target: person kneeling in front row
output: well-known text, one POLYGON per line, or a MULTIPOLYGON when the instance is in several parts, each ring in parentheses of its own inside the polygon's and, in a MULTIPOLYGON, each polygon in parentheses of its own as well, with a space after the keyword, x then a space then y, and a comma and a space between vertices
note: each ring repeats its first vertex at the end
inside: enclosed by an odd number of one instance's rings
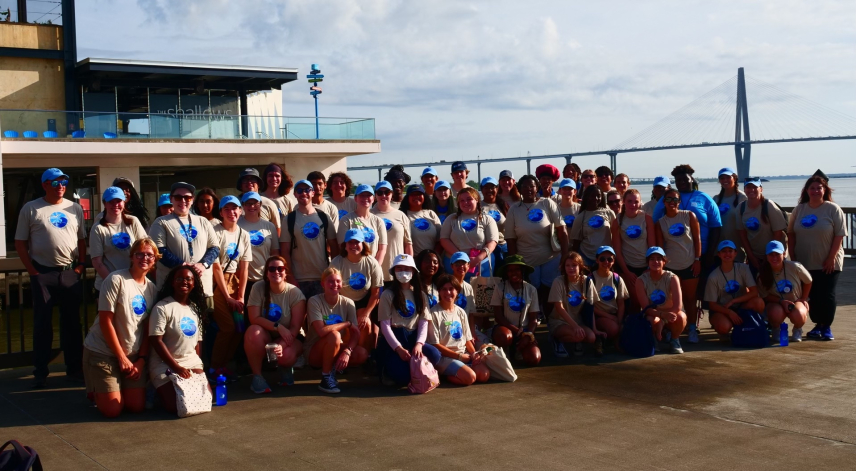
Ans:
POLYGON ((541 311, 536 288, 524 280, 526 275, 532 273, 533 268, 526 264, 521 255, 513 255, 506 258, 504 264, 495 270, 495 274, 502 278, 502 283, 495 288, 490 304, 494 309, 495 319, 498 325, 494 327, 492 335, 493 343, 498 346, 503 348, 515 346, 517 352, 514 359, 523 361, 530 366, 535 366, 539 364, 541 359, 541 353, 534 336, 534 330, 537 326, 537 314, 541 311))
POLYGON ((764 311, 764 302, 759 296, 755 281, 748 264, 734 262, 737 253, 736 244, 729 240, 723 240, 718 244, 717 251, 721 264, 709 275, 705 288, 704 300, 709 302, 711 312, 710 321, 713 327, 720 336, 720 340, 725 340, 733 327, 743 323, 738 311, 744 309, 755 311, 760 313, 764 311))
POLYGON ((809 303, 808 298, 812 288, 813 278, 807 269, 799 262, 784 260, 785 247, 782 243, 774 240, 769 242, 766 247, 766 261, 761 266, 758 281, 760 294, 766 301, 766 313, 772 332, 773 343, 779 342, 781 324, 788 318, 793 324, 792 340, 796 342, 802 342, 803 327, 807 320, 809 309, 809 303))
POLYGON ((658 246, 652 246, 645 252, 649 270, 637 278, 636 286, 637 298, 647 304, 645 311, 646 316, 652 326, 652 331, 658 341, 668 340, 670 354, 680 354, 684 353, 678 338, 686 326, 687 317, 682 308, 682 297, 680 281, 679 277, 670 271, 663 269, 668 261, 664 250, 658 246), (668 329, 665 338, 663 332, 664 328, 668 329))

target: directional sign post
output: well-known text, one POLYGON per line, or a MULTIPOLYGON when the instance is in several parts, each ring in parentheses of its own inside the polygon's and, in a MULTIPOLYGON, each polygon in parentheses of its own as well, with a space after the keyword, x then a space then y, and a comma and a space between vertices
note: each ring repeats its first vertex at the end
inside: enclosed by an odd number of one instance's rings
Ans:
POLYGON ((310 94, 313 98, 315 102, 316 139, 320 139, 318 112, 318 96, 323 92, 319 84, 323 81, 324 75, 320 74, 320 69, 318 64, 311 64, 311 73, 306 76, 310 85, 310 94))

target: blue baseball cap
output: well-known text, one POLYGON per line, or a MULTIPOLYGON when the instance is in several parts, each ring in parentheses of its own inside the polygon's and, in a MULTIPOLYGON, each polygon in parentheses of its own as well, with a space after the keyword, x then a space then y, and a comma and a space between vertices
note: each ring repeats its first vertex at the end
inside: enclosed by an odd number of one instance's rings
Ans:
POLYGON ((170 199, 170 195, 167 193, 163 193, 165 194, 160 195, 157 205, 158 207, 166 205, 172 205, 172 203, 170 199))
POLYGON ((610 246, 605 245, 599 247, 596 252, 596 255, 599 255, 605 252, 609 252, 615 255, 615 253, 614 249, 610 246))
POLYGON ((457 262, 462 261, 469 263, 471 260, 469 256, 466 253, 462 252, 457 252, 452 255, 450 260, 450 264, 453 264, 457 262))
POLYGON ((304 179, 297 181, 294 185, 295 190, 299 185, 306 185, 310 188, 314 190, 314 187, 311 182, 305 179, 304 179))
POLYGON ((744 186, 749 185, 753 185, 758 187, 762 187, 762 181, 760 177, 750 177, 745 179, 744 180, 744 186))
POLYGON ((774 253, 785 254, 785 247, 780 241, 774 240, 767 243, 766 248, 766 254, 774 253))
POLYGON ((361 242, 365 242, 365 237, 363 231, 360 229, 350 229, 346 231, 344 238, 344 242, 347 242, 355 240, 361 242))
POLYGON ((652 246, 647 249, 646 254, 646 258, 647 258, 654 254, 658 254, 664 257, 666 256, 665 252, 664 251, 661 247, 657 246, 652 246))
POLYGON ((388 191, 393 191, 393 188, 390 182, 386 181, 381 181, 376 184, 374 191, 376 192, 383 188, 390 190, 388 191))
POLYGON ((653 186, 669 187, 671 183, 670 184, 670 180, 668 176, 658 176, 654 178, 653 186))
POLYGON ((115 199, 118 199, 122 201, 126 200, 124 192, 121 188, 115 186, 111 186, 106 189, 103 193, 102 197, 102 201, 106 202, 111 201, 115 199))
POLYGON ((513 179, 514 179, 514 177, 512 171, 508 170, 504 170, 500 172, 499 177, 501 179, 507 177, 513 179))
POLYGON ((422 171, 421 176, 429 175, 438 176, 438 172, 432 167, 427 167, 422 171))
POLYGON ((734 250, 737 250, 735 243, 730 240, 721 240, 717 246, 717 252, 718 252, 726 248, 730 248, 734 250))
POLYGON ((261 200, 261 196, 256 192, 245 192, 241 197, 241 203, 245 203, 249 200, 254 199, 260 202, 261 200))
POLYGON ((491 184, 498 187, 498 183, 496 179, 490 176, 483 178, 480 183, 480 186, 485 186, 489 184, 491 184))
POLYGON ((365 184, 360 184, 356 189, 354 193, 355 196, 367 192, 373 195, 375 193, 373 188, 369 185, 365 184))
POLYGON ((451 188, 450 184, 446 181, 443 180, 439 181, 434 185, 434 189, 435 191, 439 189, 444 187, 448 189, 452 189, 451 188))
POLYGON ((62 177, 69 178, 69 176, 61 171, 60 169, 56 168, 49 168, 42 173, 41 182, 51 181, 57 178, 62 177))
POLYGON ((576 182, 575 182, 571 179, 565 178, 567 179, 562 179, 559 184, 559 188, 563 188, 567 187, 576 189, 576 182))
POLYGON ((407 187, 406 191, 406 195, 409 196, 410 194, 418 192, 419 193, 425 194, 425 189, 423 185, 419 184, 415 184, 408 187, 407 187))
POLYGON ((221 199, 220 202, 219 209, 223 209, 227 204, 233 204, 239 207, 241 206, 241 204, 237 197, 236 197, 232 195, 228 195, 221 199))
POLYGON ((451 169, 452 172, 460 171, 464 170, 468 170, 468 169, 465 163, 461 161, 457 161, 452 164, 451 169))
POLYGON ((725 168, 720 169, 718 173, 718 176, 727 175, 735 175, 739 172, 737 172, 733 169, 729 167, 725 167, 725 168))

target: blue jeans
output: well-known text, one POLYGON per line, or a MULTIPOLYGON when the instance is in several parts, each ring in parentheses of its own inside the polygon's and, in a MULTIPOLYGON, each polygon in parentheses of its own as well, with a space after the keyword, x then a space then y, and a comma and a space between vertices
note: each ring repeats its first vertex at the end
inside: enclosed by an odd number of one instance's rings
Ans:
MULTIPOLYGON (((410 381, 410 366, 408 362, 402 360, 399 356, 388 344, 385 337, 381 334, 375 354, 377 359, 379 374, 391 379, 399 386, 406 386, 410 381)), ((411 352, 416 343, 417 335, 417 330, 408 330, 402 327, 392 327, 392 332, 403 348, 411 352)), ((441 358, 440 352, 432 345, 424 344, 422 348, 423 355, 434 365, 438 364, 441 358)))

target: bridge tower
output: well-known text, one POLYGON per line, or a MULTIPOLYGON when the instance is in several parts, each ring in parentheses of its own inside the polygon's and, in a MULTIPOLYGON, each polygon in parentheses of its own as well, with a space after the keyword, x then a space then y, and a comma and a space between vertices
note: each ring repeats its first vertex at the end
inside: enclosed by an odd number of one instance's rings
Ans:
POLYGON ((746 86, 744 74, 744 70, 741 66, 738 71, 736 110, 735 135, 735 148, 736 168, 738 176, 741 181, 750 175, 751 150, 749 122, 748 115, 748 108, 746 94, 746 86))

